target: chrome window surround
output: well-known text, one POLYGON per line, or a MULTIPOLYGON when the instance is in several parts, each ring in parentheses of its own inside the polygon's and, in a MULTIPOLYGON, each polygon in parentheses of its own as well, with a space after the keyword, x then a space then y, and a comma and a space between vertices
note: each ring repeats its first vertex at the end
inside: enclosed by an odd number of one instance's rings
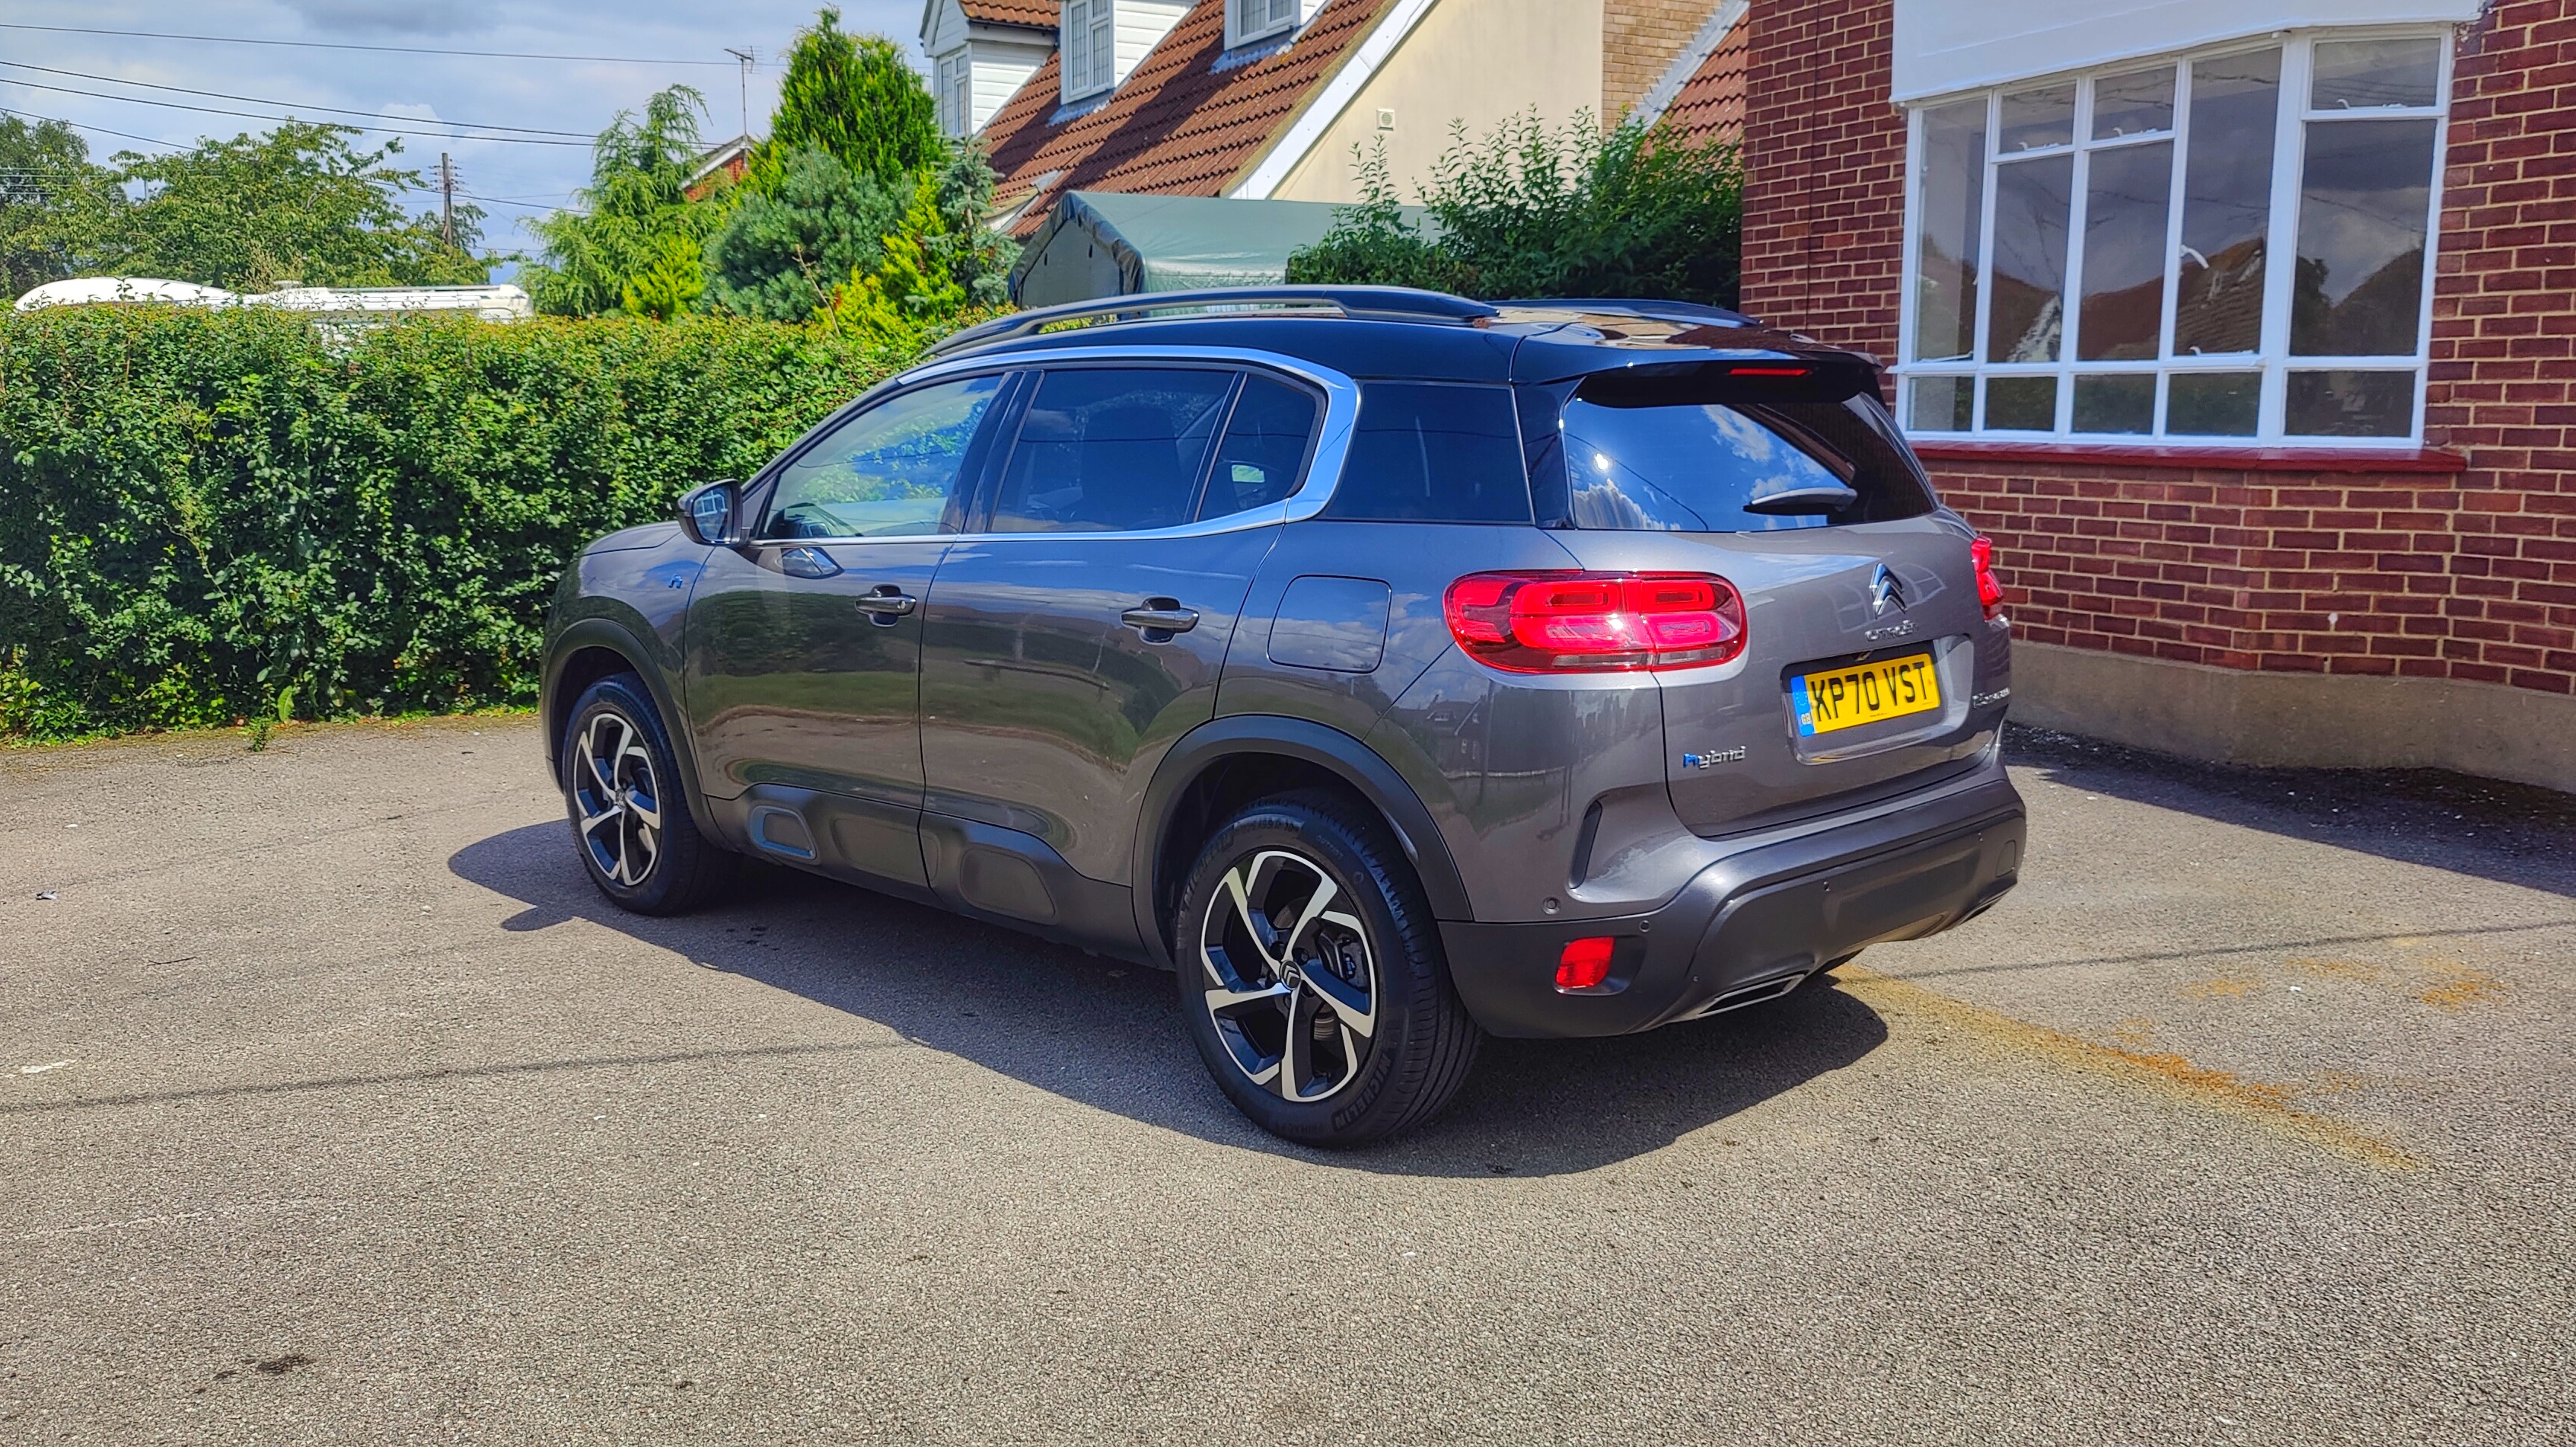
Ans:
POLYGON ((1177 345, 1156 347, 1101 347, 1052 352, 976 356, 935 363, 898 375, 820 424, 761 471, 754 485, 764 485, 773 471, 806 450, 826 429, 894 394, 927 384, 973 376, 1047 370, 1098 363, 1179 362, 1265 370, 1295 378, 1321 391, 1326 399, 1321 434, 1299 489, 1284 500, 1214 519, 1152 530, 942 533, 826 538, 755 538, 750 544, 815 546, 1043 539, 1054 540, 1158 539, 1208 536, 1308 520, 1320 514, 1331 500, 1350 452, 1360 401, 1359 385, 1347 376, 1302 360, 1255 349, 1177 345))

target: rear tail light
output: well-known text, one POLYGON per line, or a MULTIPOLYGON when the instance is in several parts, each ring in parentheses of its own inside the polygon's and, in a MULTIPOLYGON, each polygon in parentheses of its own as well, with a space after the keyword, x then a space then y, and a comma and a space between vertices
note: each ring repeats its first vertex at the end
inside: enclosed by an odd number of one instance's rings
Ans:
POLYGON ((1727 580, 1710 574, 1527 571, 1479 573, 1457 579, 1446 592, 1444 607, 1450 631, 1463 650, 1491 666, 1515 673, 1658 670, 1724 663, 1741 655, 1746 645, 1746 613, 1742 598, 1727 580))
POLYGON ((1589 990, 1598 988, 1608 977, 1614 953, 1614 939, 1610 937, 1588 937, 1572 940, 1563 947, 1556 975, 1556 987, 1560 990, 1589 990))
POLYGON ((1994 545, 1990 537, 1978 536, 1972 543, 1972 553, 1978 597, 1986 617, 1992 619, 2001 616, 2006 594, 1994 571, 1994 545))

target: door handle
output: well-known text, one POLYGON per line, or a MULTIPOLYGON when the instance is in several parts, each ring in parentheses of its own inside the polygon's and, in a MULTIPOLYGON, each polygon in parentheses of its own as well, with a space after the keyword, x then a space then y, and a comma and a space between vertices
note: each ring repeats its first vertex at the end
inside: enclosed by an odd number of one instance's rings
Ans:
POLYGON ((856 607, 870 616, 872 622, 882 626, 891 626, 903 617, 912 614, 918 606, 917 599, 900 591, 895 585, 887 584, 854 599, 856 607))
POLYGON ((1140 630, 1148 642, 1165 642, 1175 635, 1189 631, 1197 625, 1202 615, 1196 610, 1181 606, 1176 600, 1167 598, 1148 598, 1143 605, 1125 610, 1121 615, 1121 621, 1127 626, 1140 630))

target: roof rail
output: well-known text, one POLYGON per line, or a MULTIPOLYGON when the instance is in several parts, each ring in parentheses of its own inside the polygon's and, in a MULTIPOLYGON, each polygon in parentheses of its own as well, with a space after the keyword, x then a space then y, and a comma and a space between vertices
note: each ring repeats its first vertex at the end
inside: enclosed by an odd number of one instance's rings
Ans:
POLYGON ((955 333, 929 348, 926 357, 939 357, 985 344, 1028 336, 1063 323, 1129 321, 1167 313, 1273 310, 1322 314, 1357 319, 1466 323, 1499 315, 1494 306, 1434 291, 1383 286, 1282 285, 1146 293, 1022 311, 955 333))

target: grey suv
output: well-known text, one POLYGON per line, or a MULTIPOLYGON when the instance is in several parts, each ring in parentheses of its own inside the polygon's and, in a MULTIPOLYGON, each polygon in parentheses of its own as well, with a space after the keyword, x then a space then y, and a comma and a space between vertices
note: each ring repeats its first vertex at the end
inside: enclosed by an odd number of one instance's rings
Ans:
POLYGON ((1717 310, 1656 302, 1482 303, 1397 289, 1291 287, 1157 296, 1014 315, 967 333, 834 415, 752 478, 690 492, 678 520, 600 539, 565 577, 549 623, 543 717, 581 861, 609 900, 640 913, 675 913, 707 900, 750 855, 1175 971, 1187 1029, 1224 1092, 1263 1128, 1314 1145, 1357 1144, 1426 1121, 1458 1090, 1484 1034, 1571 1037, 1635 1032, 1778 998, 1874 942, 1924 937, 1977 915, 2015 882, 2025 814, 1999 758, 2010 640, 1988 544, 1942 504, 1880 404, 1875 363, 1717 310))

